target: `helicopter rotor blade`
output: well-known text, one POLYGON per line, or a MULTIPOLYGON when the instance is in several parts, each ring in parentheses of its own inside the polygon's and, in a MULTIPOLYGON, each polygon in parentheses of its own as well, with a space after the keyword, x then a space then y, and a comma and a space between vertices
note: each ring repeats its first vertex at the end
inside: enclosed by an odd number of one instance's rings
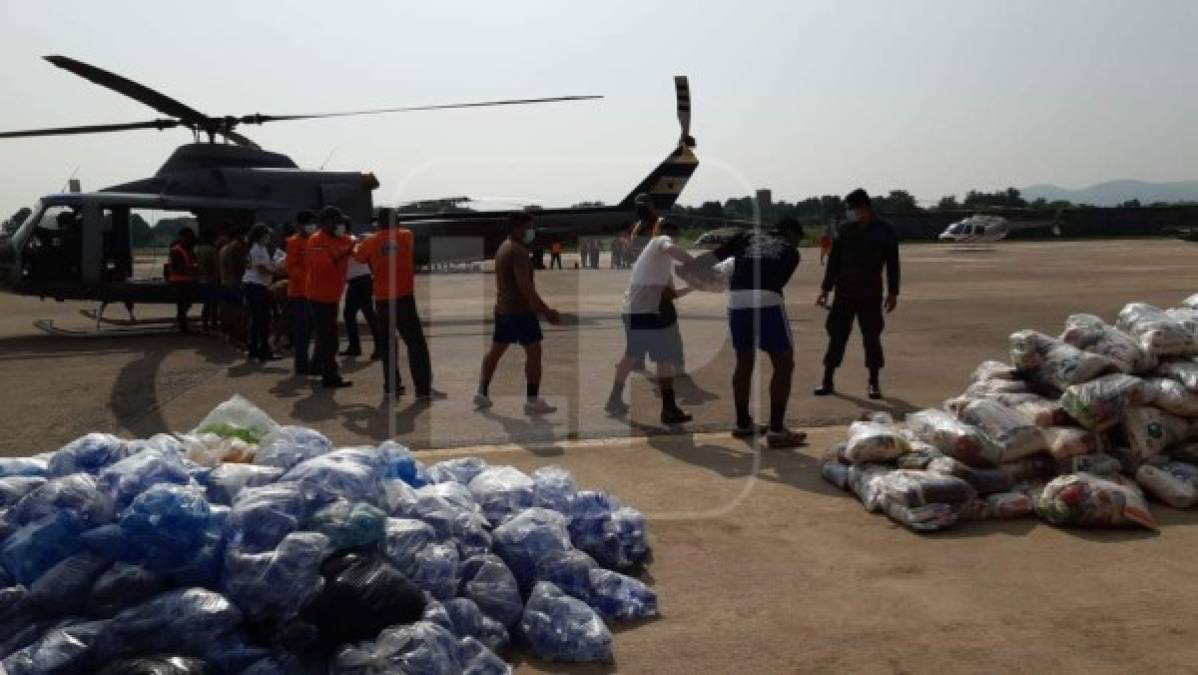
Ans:
POLYGON ((199 130, 222 134, 233 142, 250 147, 258 147, 252 140, 221 126, 220 122, 174 99, 120 75, 65 56, 57 55, 49 55, 42 57, 49 63, 99 85, 138 101, 161 113, 179 119, 183 125, 199 130))
POLYGON ((0 139, 9 138, 37 137, 99 133, 149 129, 163 130, 180 126, 184 124, 178 120, 159 119, 145 122, 79 126, 7 132, 0 132, 0 139))
POLYGON ((524 99, 515 99, 491 101, 388 108, 367 110, 291 115, 250 115, 239 118, 239 123, 254 124, 261 124, 269 122, 371 115, 423 111, 517 105, 602 99, 601 95, 579 95, 570 96, 524 99))

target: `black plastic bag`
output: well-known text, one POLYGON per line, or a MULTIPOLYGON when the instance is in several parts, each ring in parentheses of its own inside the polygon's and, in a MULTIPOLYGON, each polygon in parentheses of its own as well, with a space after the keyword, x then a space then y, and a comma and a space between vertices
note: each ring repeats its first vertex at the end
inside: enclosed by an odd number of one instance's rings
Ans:
POLYGON ((91 588, 87 600, 87 609, 93 616, 108 617, 158 594, 164 589, 164 583, 160 576, 140 566, 118 562, 97 578, 91 588))
POLYGON ((321 593, 302 613, 304 620, 318 628, 321 645, 330 648, 343 643, 374 639, 385 627, 414 622, 422 616, 426 602, 422 591, 380 555, 356 552, 334 556, 325 562, 322 571, 325 577, 325 584, 321 593))

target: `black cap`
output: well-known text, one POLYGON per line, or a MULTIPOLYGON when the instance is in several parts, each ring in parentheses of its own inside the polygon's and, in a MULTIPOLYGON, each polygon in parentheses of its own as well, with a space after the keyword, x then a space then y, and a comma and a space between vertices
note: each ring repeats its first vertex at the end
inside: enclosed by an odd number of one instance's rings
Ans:
POLYGON ((321 209, 319 219, 321 224, 330 223, 336 223, 343 222, 345 217, 343 213, 338 207, 329 205, 321 209))
POLYGON ((867 207, 872 207, 871 199, 865 190, 861 188, 857 188, 848 194, 844 199, 846 206, 850 208, 867 207))

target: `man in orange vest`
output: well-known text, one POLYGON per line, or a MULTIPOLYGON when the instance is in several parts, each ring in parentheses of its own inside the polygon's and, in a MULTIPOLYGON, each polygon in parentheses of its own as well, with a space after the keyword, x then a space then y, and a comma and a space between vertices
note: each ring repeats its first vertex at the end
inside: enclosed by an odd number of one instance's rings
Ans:
POLYGON ((443 394, 432 389, 432 373, 429 352, 414 298, 414 236, 410 230, 399 226, 394 220, 394 213, 387 209, 379 215, 379 229, 357 245, 353 255, 356 260, 370 267, 380 335, 384 337, 385 343, 381 349, 385 393, 389 395, 402 395, 402 386, 397 363, 398 347, 396 333, 407 346, 409 367, 414 382, 416 401, 427 402, 445 398, 443 394))
POLYGON ((311 312, 306 294, 307 279, 306 252, 307 240, 316 230, 314 212, 305 210, 296 215, 297 232, 286 240, 285 268, 288 276, 287 299, 288 313, 291 326, 293 347, 293 367, 295 375, 306 375, 309 371, 312 332, 311 312))
POLYGON ((338 306, 345 289, 348 262, 354 246, 353 241, 345 232, 345 217, 338 207, 326 206, 320 211, 318 231, 307 239, 305 250, 306 280, 306 297, 310 306, 315 342, 315 351, 309 373, 320 374, 324 388, 338 388, 352 386, 351 382, 341 378, 336 360, 338 340, 338 306))
POLYGON ((168 281, 175 291, 177 299, 176 305, 177 311, 176 319, 179 331, 183 333, 190 333, 187 316, 195 296, 196 273, 194 251, 196 236, 193 230, 185 227, 179 231, 178 236, 170 245, 168 263, 168 281))

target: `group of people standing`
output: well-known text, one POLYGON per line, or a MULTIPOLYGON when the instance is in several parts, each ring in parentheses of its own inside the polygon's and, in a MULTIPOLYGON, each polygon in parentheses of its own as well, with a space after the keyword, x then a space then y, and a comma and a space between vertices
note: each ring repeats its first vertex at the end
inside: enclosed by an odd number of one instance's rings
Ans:
MULTIPOLYGON (((405 342, 417 400, 429 401, 445 397, 432 388, 432 364, 414 296, 414 236, 384 209, 374 232, 357 241, 347 232, 348 218, 331 205, 319 213, 301 212, 281 254, 272 253, 272 231, 264 225, 237 231, 222 246, 196 246, 195 233, 185 229, 172 247, 167 273, 171 283, 186 284, 218 275, 223 287, 233 272, 240 272, 239 303, 229 293, 217 294, 218 307, 204 312, 205 328, 211 315, 226 318, 243 311, 249 323, 245 343, 251 360, 276 360, 270 345, 273 289, 283 285, 295 375, 319 377, 323 388, 340 388, 352 384, 341 376, 337 357, 362 354, 356 316, 362 313, 374 334, 375 358, 382 362, 385 393, 399 396, 404 390, 397 363, 398 340, 405 342), (338 311, 343 297, 349 347, 339 354, 338 311), (230 264, 242 252, 240 269, 230 264)), ((617 361, 605 411, 615 417, 630 412, 623 393, 628 376, 652 359, 661 400, 660 422, 669 426, 690 422, 693 417, 678 405, 673 381, 685 371, 684 347, 675 304, 692 290, 675 284, 675 276, 691 284, 726 278, 728 328, 736 359, 731 385, 736 416, 735 437, 764 437, 771 448, 788 448, 803 443, 805 434, 787 428, 785 419, 795 365, 793 337, 783 294, 799 265, 803 228, 796 219, 782 219, 773 232, 748 229, 709 252, 695 257, 677 242, 678 223, 658 216, 648 194, 636 198, 637 221, 621 240, 627 242, 632 272, 620 309, 626 346, 617 361), (756 424, 749 407, 757 351, 766 352, 771 364, 768 425, 756 424)), ((897 237, 892 227, 874 213, 869 196, 859 188, 845 198, 847 218, 828 248, 825 271, 816 304, 828 310, 824 376, 816 396, 835 394, 834 379, 855 321, 863 334, 870 398, 882 398, 878 376, 885 363, 880 339, 886 314, 896 309, 900 278, 897 237)), ((530 247, 536 239, 532 213, 520 212, 510 215, 505 238, 495 254, 496 297, 491 345, 483 358, 474 403, 479 410, 492 407, 490 386, 500 360, 514 344, 525 354, 526 415, 545 415, 557 410, 541 396, 542 342, 541 318, 556 325, 561 317, 537 292, 530 247)), ((180 306, 181 326, 186 327, 186 309, 180 306)))
POLYGON ((309 210, 297 214, 295 226, 285 228, 283 246, 276 246, 274 231, 265 225, 228 228, 223 243, 197 244, 195 232, 185 227, 172 245, 167 266, 167 280, 179 290, 178 318, 180 329, 188 332, 187 313, 193 297, 200 297, 205 305, 201 316, 205 333, 219 325, 232 342, 244 344, 250 361, 263 362, 278 360, 271 335, 289 338, 295 376, 319 376, 322 387, 339 388, 353 384, 341 376, 337 357, 363 354, 357 316, 361 313, 375 338, 372 359, 382 361, 385 393, 397 395, 405 393, 397 363, 398 339, 405 343, 417 399, 426 401, 444 397, 432 387, 431 360, 414 298, 414 238, 410 230, 398 226, 391 211, 382 211, 375 231, 357 240, 348 231, 350 220, 336 207, 328 206, 317 215, 309 210), (340 352, 339 315, 346 327, 347 348, 340 352), (344 296, 344 312, 338 312, 344 296))
MULTIPOLYGON (((691 421, 693 417, 678 406, 673 380, 684 371, 684 350, 675 302, 690 293, 689 287, 677 287, 674 278, 701 280, 717 275, 717 265, 727 277, 727 321, 736 362, 731 383, 737 423, 732 435, 743 438, 764 436, 769 448, 791 448, 804 442, 806 434, 786 428, 786 414, 795 366, 793 338, 783 293, 798 267, 804 231, 797 219, 782 219, 771 234, 755 230, 742 232, 711 252, 695 257, 675 241, 679 228, 675 222, 657 216, 648 194, 636 199, 637 219, 627 240, 640 246, 620 309, 625 339, 624 351, 614 366, 614 377, 604 410, 611 416, 625 416, 631 407, 623 400, 627 378, 648 359, 654 360, 663 424, 676 425, 691 421), (757 351, 766 352, 771 364, 768 425, 757 425, 749 408, 757 351)), ((893 228, 874 213, 869 195, 859 188, 845 198, 847 218, 827 255, 827 263, 816 304, 829 310, 825 327, 829 337, 822 384, 814 392, 818 397, 834 394, 834 373, 841 364, 854 320, 861 328, 869 372, 868 396, 882 398, 878 377, 884 363, 880 338, 884 325, 883 315, 896 309, 900 278, 897 237, 893 228)), ((526 393, 525 412, 532 416, 555 411, 540 395, 543 334, 538 317, 556 325, 561 317, 537 293, 527 247, 535 238, 531 215, 522 212, 511 217, 508 235, 495 257, 497 295, 492 346, 483 359, 478 390, 474 400, 479 409, 491 408, 490 387, 498 362, 512 345, 519 344, 525 353, 526 393)))

